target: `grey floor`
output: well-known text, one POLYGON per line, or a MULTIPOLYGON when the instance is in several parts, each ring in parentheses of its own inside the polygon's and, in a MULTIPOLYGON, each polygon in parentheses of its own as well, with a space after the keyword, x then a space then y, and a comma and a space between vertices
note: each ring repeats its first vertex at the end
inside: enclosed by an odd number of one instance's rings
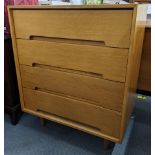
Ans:
MULTIPOLYGON (((103 143, 102 139, 74 129, 58 124, 52 122, 48 122, 46 127, 41 127, 39 118, 27 114, 23 114, 19 122, 16 126, 11 125, 10 121, 9 116, 5 114, 4 127, 5 132, 4 141, 5 146, 4 150, 6 155, 110 155, 113 149, 105 151, 103 149, 103 143)), ((151 141, 150 143, 151 135, 150 131, 151 129, 151 119, 150 115, 151 111, 150 112, 151 106, 151 98, 149 97, 145 100, 137 100, 135 108, 135 115, 136 117, 133 130, 130 138, 128 147, 125 155, 150 155, 151 153, 150 149, 151 141)))
POLYGON ((146 100, 137 100, 134 112, 136 117, 135 116, 135 121, 134 126, 130 139, 129 144, 127 150, 127 154, 125 155, 151 155, 151 98, 149 97, 148 96, 146 100))

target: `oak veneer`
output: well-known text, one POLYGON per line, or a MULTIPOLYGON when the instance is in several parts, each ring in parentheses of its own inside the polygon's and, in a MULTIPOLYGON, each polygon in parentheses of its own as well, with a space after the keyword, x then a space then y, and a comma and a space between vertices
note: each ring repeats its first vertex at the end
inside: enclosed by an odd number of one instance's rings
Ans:
POLYGON ((103 46, 81 45, 65 43, 61 43, 45 41, 30 41, 21 39, 17 39, 17 43, 19 58, 19 63, 21 64, 28 65, 32 66, 32 63, 35 63, 47 65, 70 69, 75 70, 86 72, 98 75, 102 78, 116 81, 125 82, 126 69, 128 56, 128 49, 112 48, 103 46), (52 60, 51 62, 51 58, 52 56, 52 60))
POLYGON ((13 13, 14 22, 16 34, 16 38, 28 39, 32 36, 50 37, 57 38, 65 38, 74 39, 87 40, 100 41, 104 41, 107 46, 127 48, 129 47, 130 39, 130 35, 132 20, 132 10, 118 10, 120 9, 112 10, 101 10, 97 9, 89 10, 84 9, 84 10, 77 9, 63 10, 64 9, 57 10, 53 9, 49 10, 37 10, 15 10, 11 13, 13 13))
POLYGON ((45 90, 51 91, 64 96, 69 96, 73 98, 77 98, 79 100, 89 100, 87 101, 93 104, 99 105, 106 108, 111 109, 118 111, 122 111, 122 103, 124 92, 124 83, 115 82, 93 77, 82 75, 70 73, 54 70, 45 69, 40 67, 31 67, 23 65, 20 66, 22 80, 23 82, 23 87, 34 89, 35 89, 35 87, 45 90), (120 92, 118 93, 115 92, 120 92))
POLYGON ((27 109, 31 109, 35 111, 39 111, 53 115, 55 115, 77 122, 82 123, 93 128, 94 126, 95 130, 97 130, 101 132, 103 132, 111 136, 117 137, 118 139, 119 135, 119 131, 121 115, 119 113, 108 110, 98 106, 93 105, 83 101, 77 101, 77 100, 66 97, 61 96, 51 93, 49 93, 41 91, 37 91, 29 89, 24 89, 23 92, 24 92, 25 100, 25 106, 27 109), (87 115, 90 114, 92 115, 87 115), (109 121, 106 120, 108 119, 109 121))
POLYGON ((138 75, 146 16, 145 5, 138 6, 133 4, 131 5, 119 5, 73 6, 28 6, 8 7, 10 20, 17 74, 22 110, 40 117, 54 121, 89 133, 115 142, 121 142, 133 108, 138 75))

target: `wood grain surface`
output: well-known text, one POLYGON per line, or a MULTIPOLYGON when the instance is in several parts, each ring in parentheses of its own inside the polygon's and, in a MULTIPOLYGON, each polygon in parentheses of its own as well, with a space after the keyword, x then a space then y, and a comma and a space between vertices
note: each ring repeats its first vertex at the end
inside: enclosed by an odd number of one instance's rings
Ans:
POLYGON ((28 89, 24 89, 25 108, 30 109, 36 111, 40 111, 46 113, 53 114, 71 120, 88 125, 96 128, 100 131, 110 136, 120 137, 119 136, 119 131, 120 121, 121 119, 120 114, 117 113, 109 110, 103 109, 103 108, 92 105, 86 102, 79 101, 65 97, 41 91, 37 91, 28 89), (87 115, 90 114, 92 115, 87 115))
POLYGON ((68 70, 77 71, 86 72, 98 75, 102 78, 116 81, 125 82, 126 70, 128 55, 128 49, 111 48, 107 47, 88 45, 75 44, 51 42, 43 41, 31 41, 19 39, 17 39, 17 40, 19 59, 20 64, 23 64, 32 66, 33 63, 40 64, 57 67, 60 68, 68 70))
POLYGON ((146 14, 146 7, 143 5, 138 6, 133 4, 127 5, 106 5, 84 6, 30 6, 8 7, 11 27, 11 32, 13 40, 14 52, 21 103, 23 111, 69 126, 115 142, 121 142, 123 138, 133 108, 137 84, 143 40, 146 14))
POLYGON ((39 67, 31 67, 22 65, 21 68, 21 75, 23 83, 23 86, 27 88, 35 89, 35 87, 49 91, 51 91, 64 96, 68 96, 71 98, 75 98, 78 100, 88 100, 88 102, 110 109, 116 110, 117 111, 121 111, 122 109, 124 90, 124 83, 115 82, 97 78, 70 73, 59 71, 41 68, 39 67), (115 93, 118 92, 120 93, 115 93))
POLYGON ((116 10, 66 10, 27 10, 14 10, 13 13, 14 22, 15 24, 16 38, 28 39, 32 36, 51 37, 57 38, 76 39, 85 40, 104 41, 106 46, 118 47, 125 48, 129 48, 130 37, 132 16, 132 10, 121 10, 116 10))

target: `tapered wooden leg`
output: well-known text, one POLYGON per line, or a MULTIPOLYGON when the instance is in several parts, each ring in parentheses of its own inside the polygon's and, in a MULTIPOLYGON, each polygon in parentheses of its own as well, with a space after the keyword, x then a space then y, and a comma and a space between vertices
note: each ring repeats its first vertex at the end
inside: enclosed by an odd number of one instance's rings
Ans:
POLYGON ((108 140, 104 139, 103 144, 103 146, 104 150, 111 149, 114 145, 114 143, 108 140))
POLYGON ((46 126, 46 119, 42 118, 40 118, 40 121, 42 126, 46 126))

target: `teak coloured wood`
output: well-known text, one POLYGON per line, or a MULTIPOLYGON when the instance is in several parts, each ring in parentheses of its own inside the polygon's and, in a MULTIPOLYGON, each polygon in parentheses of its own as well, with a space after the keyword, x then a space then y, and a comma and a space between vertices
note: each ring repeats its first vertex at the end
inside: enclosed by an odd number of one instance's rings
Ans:
POLYGON ((28 6, 8 7, 14 51, 16 67, 22 110, 40 117, 54 121, 89 133, 114 142, 121 142, 133 107, 137 82, 144 31, 146 15, 145 5, 138 6, 133 4, 128 5, 112 5, 78 6, 28 6))

